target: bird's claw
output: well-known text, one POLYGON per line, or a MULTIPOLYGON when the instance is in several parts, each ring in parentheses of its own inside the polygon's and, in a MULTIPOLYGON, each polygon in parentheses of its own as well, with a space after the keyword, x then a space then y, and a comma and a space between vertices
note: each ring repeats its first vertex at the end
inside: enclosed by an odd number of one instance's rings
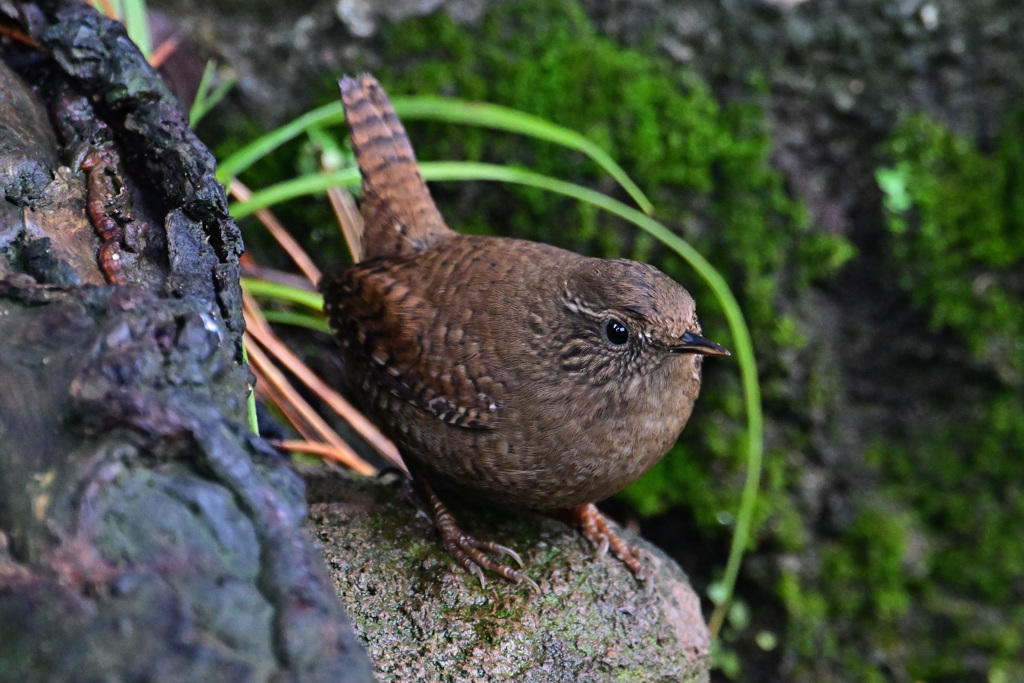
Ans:
POLYGON ((640 549, 628 543, 610 526, 606 517, 591 503, 562 511, 558 514, 566 521, 579 526, 587 539, 597 547, 596 553, 599 558, 605 556, 609 549, 627 566, 637 579, 644 580, 653 577, 653 571, 643 562, 644 558, 650 559, 654 565, 658 562, 648 551, 640 549))
POLYGON ((452 557, 468 571, 478 577, 482 587, 486 587, 485 570, 493 571, 512 583, 525 583, 540 594, 541 591, 537 583, 523 573, 502 562, 501 558, 507 555, 513 559, 522 569, 525 565, 519 554, 511 548, 491 541, 481 541, 465 533, 457 524, 452 514, 429 486, 419 481, 420 489, 429 507, 435 526, 440 534, 443 545, 452 557))
POLYGON ((464 567, 479 578, 483 588, 487 585, 483 570, 489 570, 514 583, 524 582, 539 593, 540 587, 529 577, 497 559, 507 555, 516 561, 520 567, 524 566, 521 557, 511 549, 496 543, 478 540, 462 532, 450 517, 451 523, 445 523, 444 527, 439 523, 438 528, 442 538, 442 542, 447 551, 464 567))

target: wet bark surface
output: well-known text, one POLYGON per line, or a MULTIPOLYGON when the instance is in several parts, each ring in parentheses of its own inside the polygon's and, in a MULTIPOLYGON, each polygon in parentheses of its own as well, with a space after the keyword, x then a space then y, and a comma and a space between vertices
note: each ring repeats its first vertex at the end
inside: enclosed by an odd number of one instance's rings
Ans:
POLYGON ((321 566, 320 555, 300 527, 306 511, 301 481, 248 429, 245 404, 250 373, 240 361, 242 321, 238 280, 239 233, 226 213, 226 198, 213 176, 213 157, 188 129, 180 107, 125 36, 123 28, 76 2, 2 3, 0 24, 28 42, 6 41, 0 66, 0 321, 0 678, 7 680, 372 680, 372 674, 321 566))

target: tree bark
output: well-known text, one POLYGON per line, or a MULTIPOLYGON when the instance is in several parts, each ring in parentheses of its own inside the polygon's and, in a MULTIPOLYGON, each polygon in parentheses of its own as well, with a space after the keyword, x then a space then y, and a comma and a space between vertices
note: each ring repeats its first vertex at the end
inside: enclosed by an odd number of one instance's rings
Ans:
POLYGON ((179 106, 118 25, 78 2, 0 3, 0 23, 36 45, 7 41, 0 63, 0 253, 0 503, 0 680, 372 680, 367 657, 352 635, 314 547, 300 527, 306 514, 302 482, 247 427, 245 404, 250 374, 241 360, 242 319, 238 278, 241 239, 214 176, 214 158, 189 130, 179 106))

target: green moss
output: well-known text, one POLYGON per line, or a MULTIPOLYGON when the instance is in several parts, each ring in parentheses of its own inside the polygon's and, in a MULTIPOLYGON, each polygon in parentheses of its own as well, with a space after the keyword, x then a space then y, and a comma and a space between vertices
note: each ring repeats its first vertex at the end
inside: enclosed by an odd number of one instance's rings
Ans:
POLYGON ((829 670, 860 680, 883 680, 883 672, 865 663, 864 652, 871 652, 875 661, 911 680, 1017 680, 1024 671, 1024 612, 1020 579, 1024 574, 1024 487, 1019 471, 1024 452, 1024 395, 1021 391, 1024 368, 1024 287, 1019 275, 1024 257, 1024 141, 1020 138, 1024 109, 1013 116, 988 153, 925 117, 913 116, 899 124, 886 146, 893 163, 876 174, 884 194, 890 251, 888 267, 917 307, 926 313, 954 362, 930 369, 955 374, 956 392, 923 399, 905 433, 884 438, 867 453, 867 463, 882 484, 877 500, 861 500, 859 516, 798 570, 783 573, 779 593, 789 613, 790 645, 809 662, 805 676, 829 670))
POLYGON ((886 651, 907 647, 898 635, 901 624, 910 607, 915 581, 908 572, 910 537, 915 520, 910 513, 884 509, 878 504, 865 503, 857 517, 840 535, 821 548, 817 581, 808 581, 807 572, 785 571, 779 583, 779 594, 789 613, 788 646, 801 656, 795 673, 820 679, 822 670, 830 669, 845 680, 887 681, 878 664, 892 654, 886 651), (864 640, 870 640, 876 655, 874 663, 862 657, 864 640))
POLYGON ((1024 486, 1019 474, 1024 447, 1024 427, 1018 418, 1023 409, 1018 391, 995 391, 989 404, 937 415, 936 422, 898 443, 880 440, 866 455, 882 487, 871 499, 860 499, 858 515, 834 537, 816 549, 806 548, 801 563, 780 576, 779 595, 788 612, 787 645, 800 657, 797 672, 816 680, 824 669, 851 680, 892 680, 887 670, 915 680, 959 680, 1019 678, 1024 654, 1024 609, 1021 605, 1020 577, 1024 576, 1024 486), (864 658, 871 651, 873 664, 864 658))
MULTIPOLYGON (((887 266, 942 337, 950 363, 943 370, 955 373, 956 392, 923 398, 906 433, 884 436, 867 454, 868 470, 861 474, 880 485, 870 497, 850 495, 855 513, 822 543, 807 546, 808 531, 784 494, 801 473, 787 471, 785 452, 766 457, 764 506, 772 510, 770 533, 794 559, 783 563, 775 586, 787 613, 785 649, 794 663, 792 677, 805 680, 1018 680, 1024 673, 1024 611, 1020 579, 1024 574, 1024 486, 1019 472, 1024 453, 1024 345, 1024 282, 1020 277, 1024 259, 1024 142, 1024 109, 1020 110, 987 152, 924 117, 911 117, 898 126, 886 146, 893 164, 877 173, 884 194, 889 250, 887 266)), ((826 359, 806 371, 803 411, 827 411, 843 386, 834 364, 826 359)), ((778 440, 798 452, 807 438, 790 430, 778 440)), ((700 485, 682 488, 704 506, 712 497, 695 490, 700 485)), ((800 245, 805 254, 815 254, 813 239, 800 245)), ((700 467, 676 475, 700 477, 700 467)), ((796 281, 813 275, 813 268, 805 268, 796 281)))
POLYGON ((910 602, 904 565, 911 519, 908 514, 868 507, 844 532, 838 542, 826 546, 822 555, 822 574, 831 592, 828 602, 833 616, 850 615, 862 615, 870 617, 878 629, 889 627, 906 612, 910 602))
MULTIPOLYGON (((957 624, 954 647, 987 651, 999 659, 1024 660, 1020 635, 1024 630, 1021 611, 998 606, 1021 603, 1020 580, 1024 572, 1024 486, 1019 473, 1024 452, 1024 394, 1024 283, 1019 276, 1024 265, 1024 154, 1024 107, 1011 115, 989 154, 923 116, 908 117, 897 129, 887 147, 895 163, 877 174, 885 192, 890 239, 901 282, 917 305, 927 312, 933 327, 968 347, 981 369, 991 371, 991 380, 968 402, 946 401, 948 414, 939 426, 892 457, 881 459, 881 466, 891 477, 893 493, 912 503, 934 534, 932 608, 957 624), (993 610, 998 614, 996 623, 981 615, 993 610), (975 608, 963 611, 964 600, 975 608)), ((942 657, 919 664, 924 672, 945 671, 958 662, 942 657)))
POLYGON ((980 410, 971 418, 959 416, 907 448, 888 446, 879 460, 888 483, 888 495, 913 507, 918 518, 917 532, 929 555, 921 568, 922 581, 906 581, 913 588, 914 620, 900 631, 906 641, 915 644, 907 656, 909 669, 918 677, 930 680, 941 677, 978 675, 978 662, 987 662, 991 673, 1007 662, 1024 662, 1024 611, 1021 607, 1020 577, 1024 575, 1024 486, 1019 477, 1019 464, 1024 453, 1024 426, 1003 424, 999 414, 1012 409, 1019 418, 1022 407, 1019 392, 1005 392, 994 396, 990 414, 980 410), (965 661, 965 653, 974 653, 975 663, 965 661))
POLYGON ((886 195, 887 218, 893 255, 899 264, 899 281, 917 306, 927 310, 935 330, 949 329, 968 344, 973 354, 1019 384, 1024 378, 1024 285, 1019 276, 1024 260, 1024 140, 1020 135, 1024 117, 1023 108, 1006 124, 1005 131, 996 141, 994 154, 985 154, 974 145, 922 115, 909 117, 897 128, 887 146, 895 164, 878 172, 879 183, 886 195))

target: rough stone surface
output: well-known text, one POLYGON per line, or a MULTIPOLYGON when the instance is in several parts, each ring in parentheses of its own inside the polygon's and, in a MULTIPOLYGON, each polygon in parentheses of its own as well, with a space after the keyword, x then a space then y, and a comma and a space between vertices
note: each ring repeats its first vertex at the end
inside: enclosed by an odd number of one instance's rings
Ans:
POLYGON ((324 555, 359 639, 365 644, 381 681, 529 681, 549 683, 585 681, 707 681, 710 639, 701 615, 699 600, 681 569, 659 549, 628 532, 627 539, 651 553, 656 570, 652 586, 639 583, 621 562, 609 556, 596 560, 594 550, 579 533, 558 521, 538 514, 508 514, 471 507, 452 507, 466 528, 517 550, 542 591, 539 595, 524 585, 512 585, 492 574, 485 588, 446 554, 427 518, 418 512, 395 478, 379 480, 357 478, 321 468, 305 472, 311 508, 309 527, 324 547, 324 555))

